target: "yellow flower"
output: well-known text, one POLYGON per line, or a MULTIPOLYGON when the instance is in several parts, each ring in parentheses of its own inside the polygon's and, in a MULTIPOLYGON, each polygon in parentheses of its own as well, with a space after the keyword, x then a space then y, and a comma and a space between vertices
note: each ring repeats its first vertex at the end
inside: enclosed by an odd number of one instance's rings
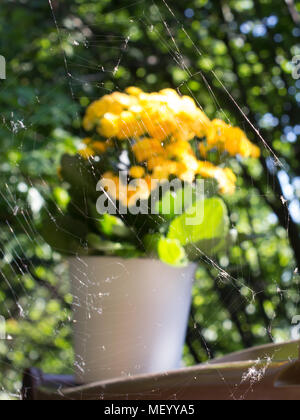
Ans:
POLYGON ((204 137, 211 123, 209 119, 204 113, 204 112, 199 109, 198 108, 195 112, 193 121, 191 123, 191 127, 197 137, 201 138, 204 137))
POLYGON ((207 130, 207 142, 209 146, 215 146, 219 144, 217 143, 221 143, 221 144, 225 141, 226 137, 227 131, 229 127, 224 121, 216 119, 212 121, 207 130))
MULTIPOLYGON (((186 96, 182 97, 173 89, 165 89, 157 93, 146 94, 141 89, 134 87, 129 87, 125 93, 115 92, 110 95, 106 95, 101 99, 92 103, 87 110, 83 123, 85 130, 92 130, 96 125, 100 134, 108 137, 113 135, 122 140, 131 137, 137 137, 147 133, 152 137, 162 141, 169 137, 173 136, 177 140, 189 141, 197 135, 202 135, 204 128, 209 122, 208 118, 204 114, 197 106, 194 100, 186 96), (115 118, 121 116, 120 120, 124 121, 120 126, 118 131, 110 125, 107 128, 106 114, 110 114, 115 116, 115 118)), ((111 122, 112 117, 108 120, 111 122)))
POLYGON ((169 156, 172 157, 182 158, 185 154, 189 154, 193 155, 193 150, 190 144, 191 143, 189 143, 185 141, 178 141, 170 143, 166 148, 166 151, 169 156))
POLYGON ((161 181, 162 180, 168 180, 170 175, 169 168, 166 166, 161 166, 154 168, 152 176, 153 179, 161 181))
POLYGON ((250 142, 246 135, 240 128, 236 127, 232 127, 228 125, 222 120, 214 120, 210 126, 207 130, 207 150, 212 150, 210 149, 217 148, 221 152, 226 151, 232 156, 240 155, 247 158, 251 157, 258 158, 260 155, 260 150, 250 142))
POLYGON ((123 93, 118 92, 114 92, 114 93, 110 95, 110 101, 109 112, 117 114, 119 114, 124 110, 129 108, 133 103, 133 99, 129 96, 123 93))
POLYGON ((105 96, 99 100, 95 101, 87 108, 87 113, 86 111, 87 116, 96 117, 100 118, 101 117, 108 111, 109 97, 107 94, 106 96, 105 96))
POLYGON ((225 168, 224 171, 229 182, 233 183, 231 184, 236 184, 237 180, 237 178, 232 169, 228 168, 225 168))
POLYGON ((86 148, 79 151, 79 153, 84 159, 88 159, 94 156, 95 156, 95 154, 94 150, 89 147, 86 147, 86 148))
POLYGON ((208 157, 207 156, 207 152, 208 150, 207 148, 203 142, 202 141, 199 145, 199 149, 200 155, 204 158, 208 157))
POLYGON ((94 118, 89 115, 85 115, 84 119, 83 120, 83 126, 86 131, 91 131, 94 127, 95 125, 94 118))
POLYGON ((101 183, 104 190, 111 198, 115 200, 119 200, 120 196, 120 182, 119 177, 115 175, 110 171, 108 171, 102 176, 101 183))
POLYGON ((140 119, 141 121, 141 115, 143 111, 143 108, 138 104, 134 104, 136 105, 132 105, 129 109, 129 111, 133 113, 139 121, 140 119))
POLYGON ((197 173, 204 178, 212 178, 216 179, 219 185, 219 189, 222 194, 233 194, 235 191, 237 178, 233 172, 229 167, 224 169, 216 166, 209 162, 200 161, 197 173))
POLYGON ((109 138, 113 137, 117 135, 119 131, 120 117, 110 113, 106 113, 102 119, 100 125, 98 129, 99 134, 105 137, 109 138))
POLYGON ((163 155, 164 153, 164 149, 161 143, 161 142, 156 139, 151 139, 145 138, 145 139, 138 141, 132 148, 135 155, 139 163, 147 160, 154 156, 163 155))
POLYGON ((195 171, 190 169, 185 166, 187 165, 179 166, 179 168, 180 168, 177 173, 178 178, 182 180, 183 181, 190 183, 194 183, 193 182, 195 178, 195 171))
POLYGON ((151 156, 147 161, 147 167, 149 171, 153 171, 156 167, 160 167, 165 165, 166 161, 165 157, 163 156, 151 156))
POLYGON ((148 200, 148 199, 150 195, 150 190, 147 183, 144 179, 140 179, 136 181, 136 185, 134 186, 129 186, 127 193, 127 206, 130 207, 133 205, 135 205, 138 200, 148 200))
POLYGON ((172 159, 176 159, 176 162, 172 162, 176 164, 176 170, 170 173, 177 175, 181 180, 189 182, 194 182, 195 175, 198 169, 198 162, 196 157, 191 146, 189 142, 183 141, 177 141, 179 142, 174 142, 170 144, 166 147, 166 151, 168 158, 172 159))
POLYGON ((260 158, 261 154, 261 152, 260 148, 255 145, 252 145, 251 157, 255 159, 256 159, 260 158))
POLYGON ((217 171, 216 174, 215 178, 216 178, 219 184, 219 189, 222 194, 227 194, 231 195, 235 193, 236 187, 236 183, 237 179, 235 175, 231 169, 229 168, 221 169, 220 167, 220 171, 217 171))
POLYGON ((177 130, 177 126, 176 121, 174 115, 168 110, 166 106, 162 106, 156 109, 154 108, 150 109, 148 113, 144 113, 142 119, 144 125, 146 129, 150 136, 157 139, 162 141, 164 140, 177 130))
POLYGON ((106 153, 105 152, 107 149, 107 144, 99 141, 95 141, 97 142, 93 142, 91 146, 94 150, 96 152, 100 154, 106 153))
POLYGON ((203 161, 199 161, 199 163, 197 173, 203 177, 204 178, 214 178, 215 174, 215 171, 219 168, 209 162, 203 161))
POLYGON ((119 131, 117 137, 121 140, 128 139, 132 137, 139 137, 143 134, 144 130, 144 129, 141 122, 137 121, 136 116, 131 112, 127 111, 123 111, 120 116, 120 124, 119 131))
POLYGON ((173 140, 176 141, 183 142, 181 141, 187 142, 191 140, 195 137, 195 134, 188 125, 184 124, 180 121, 177 121, 177 125, 178 125, 177 129, 178 130, 173 133, 173 140))
POLYGON ((125 93, 115 92, 92 103, 87 109, 83 122, 84 128, 88 131, 95 129, 103 137, 107 139, 105 143, 101 141, 93 141, 93 136, 83 139, 87 147, 79 153, 87 159, 92 156, 104 153, 109 147, 116 148, 116 156, 121 150, 117 148, 115 140, 135 139, 136 143, 132 147, 133 153, 138 163, 146 162, 148 171, 147 175, 144 167, 137 164, 131 167, 129 172, 131 177, 138 181, 144 180, 144 184, 139 184, 136 191, 132 191, 125 186, 119 185, 119 178, 112 173, 106 174, 117 184, 113 193, 119 201, 131 206, 137 198, 146 199, 159 182, 166 180, 173 176, 191 183, 195 180, 196 175, 217 180, 220 192, 224 194, 231 194, 235 191, 237 178, 231 169, 216 166, 209 162, 198 161, 190 141, 200 139, 198 146, 201 157, 207 159, 209 151, 214 150, 221 154, 226 152, 231 156, 236 156, 260 158, 260 149, 250 141, 244 131, 237 127, 233 127, 220 119, 210 120, 190 96, 182 96, 174 89, 164 89, 157 93, 146 93, 137 87, 127 87, 125 93))
POLYGON ((149 191, 152 191, 156 189, 158 185, 158 181, 153 177, 150 175, 146 175, 144 179, 146 182, 148 186, 149 191))
POLYGON ((143 167, 139 166, 134 166, 130 168, 129 174, 132 178, 136 178, 137 179, 142 178, 145 174, 145 169, 143 167))
POLYGON ((194 156, 190 154, 186 153, 180 158, 181 162, 185 164, 187 168, 188 169, 194 171, 196 174, 196 172, 198 168, 198 161, 195 156, 194 156))
POLYGON ((127 93, 132 96, 139 96, 142 92, 142 90, 136 87, 128 87, 126 90, 127 93))
POLYGON ((105 96, 101 99, 94 102, 88 107, 83 121, 83 125, 86 131, 91 131, 101 118, 108 110, 108 103, 109 99, 108 95, 106 96, 105 96))
POLYGON ((178 171, 178 162, 177 162, 170 160, 166 160, 162 166, 163 169, 168 172, 169 175, 176 175, 178 171))
POLYGON ((160 91, 159 94, 167 97, 170 103, 178 101, 181 99, 179 95, 176 90, 172 89, 164 89, 160 91))

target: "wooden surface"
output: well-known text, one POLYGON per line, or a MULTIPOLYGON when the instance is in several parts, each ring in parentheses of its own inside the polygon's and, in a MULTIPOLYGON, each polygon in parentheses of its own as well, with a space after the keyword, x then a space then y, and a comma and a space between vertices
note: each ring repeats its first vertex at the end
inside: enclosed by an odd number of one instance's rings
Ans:
POLYGON ((46 375, 35 369, 27 370, 24 376, 23 393, 23 399, 28 400, 171 400, 300 400, 300 373, 299 342, 293 342, 280 345, 273 345, 255 348, 231 355, 221 359, 212 361, 211 363, 170 372, 152 375, 144 375, 128 378, 123 378, 81 386, 75 386, 73 378, 60 376, 46 375))

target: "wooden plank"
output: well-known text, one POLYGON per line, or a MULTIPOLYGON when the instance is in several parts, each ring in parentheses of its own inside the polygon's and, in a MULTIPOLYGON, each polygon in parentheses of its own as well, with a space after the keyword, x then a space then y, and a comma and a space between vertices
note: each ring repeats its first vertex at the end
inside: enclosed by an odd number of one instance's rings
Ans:
POLYGON ((23 398, 37 400, 171 400, 300 400, 300 361, 296 360, 299 353, 299 342, 279 344, 259 347, 241 352, 210 363, 170 372, 151 375, 141 375, 128 378, 120 378, 109 381, 75 387, 73 378, 48 375, 36 370, 27 371, 24 379, 23 398), (248 355, 256 356, 251 360, 242 360, 248 355), (288 360, 280 360, 283 356, 288 360))

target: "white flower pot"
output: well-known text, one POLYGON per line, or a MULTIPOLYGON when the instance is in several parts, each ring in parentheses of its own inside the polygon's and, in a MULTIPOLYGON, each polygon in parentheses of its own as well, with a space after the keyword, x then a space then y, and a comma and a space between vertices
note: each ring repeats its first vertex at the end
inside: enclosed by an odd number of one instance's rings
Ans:
POLYGON ((157 260, 143 259, 124 259, 109 257, 88 257, 70 260, 70 270, 74 303, 74 341, 76 357, 75 367, 77 383, 90 383, 125 376, 162 372, 180 368, 183 348, 191 302, 192 288, 196 266, 192 264, 185 268, 175 268, 168 266, 157 260))

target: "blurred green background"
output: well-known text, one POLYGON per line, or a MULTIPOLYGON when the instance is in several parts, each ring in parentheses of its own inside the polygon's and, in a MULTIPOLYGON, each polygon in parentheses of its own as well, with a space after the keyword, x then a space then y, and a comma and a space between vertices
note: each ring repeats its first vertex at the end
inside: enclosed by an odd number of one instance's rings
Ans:
POLYGON ((228 201, 233 231, 239 242, 218 259, 221 271, 204 262, 198 274, 185 353, 186 363, 192 364, 247 347, 292 338, 291 329, 292 318, 299 313, 300 221, 300 124, 299 120, 300 84, 291 63, 294 56, 300 53, 300 2, 277 0, 174 0, 170 1, 72 0, 52 0, 52 11, 47 0, 2 0, 0 11, 0 53, 7 59, 7 79, 0 82, 0 315, 6 319, 8 340, 0 340, 0 399, 19 398, 22 370, 33 365, 51 373, 72 373, 73 354, 71 336, 71 300, 66 263, 62 257, 50 249, 39 235, 40 213, 44 200, 52 199, 60 207, 64 207, 67 199, 65 188, 56 176, 61 154, 74 151, 85 134, 81 127, 81 118, 85 108, 92 100, 114 90, 122 90, 129 85, 135 85, 149 91, 172 87, 185 94, 193 95, 211 118, 220 117, 244 128, 251 139, 262 147, 263 155, 259 163, 233 161, 232 165, 240 175, 237 194, 228 201), (259 131, 265 142, 251 126, 250 121, 259 131))

